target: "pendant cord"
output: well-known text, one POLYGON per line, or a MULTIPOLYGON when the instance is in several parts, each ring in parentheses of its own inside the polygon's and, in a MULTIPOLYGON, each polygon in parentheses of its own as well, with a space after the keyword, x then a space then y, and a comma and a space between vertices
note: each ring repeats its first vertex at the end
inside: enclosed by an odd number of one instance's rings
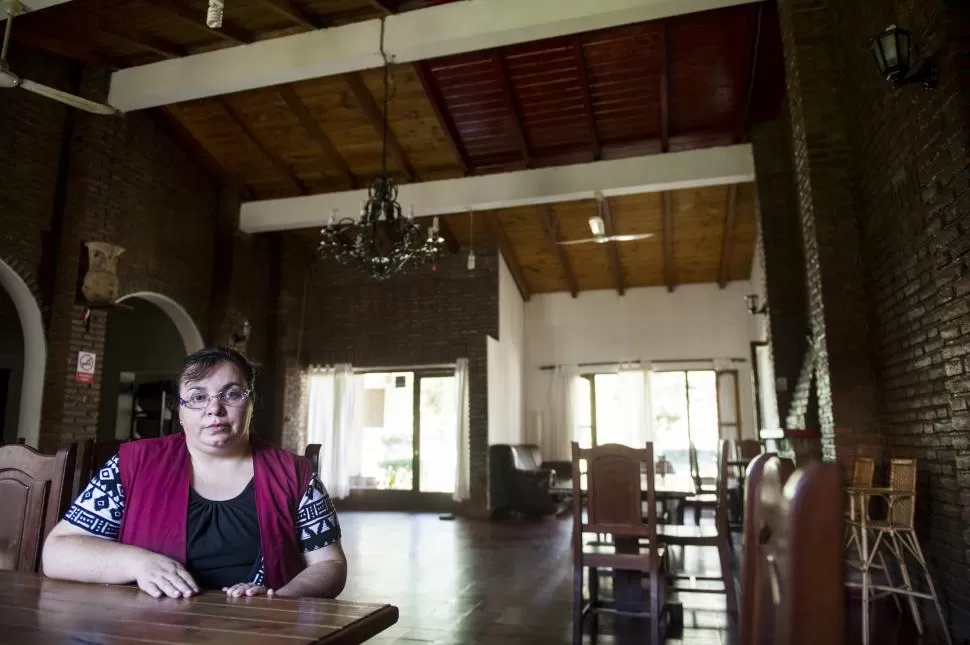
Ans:
POLYGON ((384 42, 386 17, 382 17, 380 21, 380 51, 384 64, 384 73, 383 82, 384 96, 383 117, 382 140, 382 157, 381 176, 384 181, 386 190, 387 170, 387 145, 388 123, 388 106, 390 97, 389 86, 389 81, 390 65, 384 47, 384 42))

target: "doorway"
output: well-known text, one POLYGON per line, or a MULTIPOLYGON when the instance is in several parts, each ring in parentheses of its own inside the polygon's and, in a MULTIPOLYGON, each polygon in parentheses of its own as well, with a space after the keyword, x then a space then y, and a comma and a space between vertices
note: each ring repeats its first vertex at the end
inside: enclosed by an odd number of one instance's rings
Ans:
POLYGON ((361 406, 362 423, 360 449, 360 473, 351 480, 351 488, 419 493, 454 493, 458 453, 457 434, 454 429, 457 410, 457 392, 454 372, 440 370, 415 370, 395 372, 369 372, 355 375, 361 382, 363 395, 361 406))

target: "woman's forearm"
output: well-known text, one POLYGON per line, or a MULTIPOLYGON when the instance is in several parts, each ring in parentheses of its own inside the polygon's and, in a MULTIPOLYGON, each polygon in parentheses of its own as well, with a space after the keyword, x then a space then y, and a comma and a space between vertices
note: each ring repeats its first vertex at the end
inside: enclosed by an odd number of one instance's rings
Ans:
POLYGON ((335 561, 324 561, 310 565, 302 571, 285 586, 275 591, 275 595, 281 596, 335 598, 343 590, 346 580, 347 570, 345 562, 335 561))
POLYGON ((127 584, 135 581, 132 563, 138 556, 144 553, 144 549, 93 536, 73 535, 51 536, 45 543, 42 554, 43 573, 48 577, 83 582, 114 584, 127 584))

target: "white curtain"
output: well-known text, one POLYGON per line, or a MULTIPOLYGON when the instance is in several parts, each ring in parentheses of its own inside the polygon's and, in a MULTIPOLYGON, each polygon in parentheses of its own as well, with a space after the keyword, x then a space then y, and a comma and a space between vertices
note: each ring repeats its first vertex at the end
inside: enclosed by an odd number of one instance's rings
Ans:
POLYGON ((469 407, 468 358, 461 358, 456 361, 455 376, 456 398, 455 431, 457 439, 457 447, 458 451, 455 472, 455 491, 453 495, 454 500, 460 502, 470 498, 470 446, 469 407))
POLYGON ((361 429, 361 381, 355 377, 351 364, 339 364, 333 367, 313 367, 310 371, 308 434, 308 443, 321 443, 320 466, 320 477, 332 498, 339 499, 346 498, 350 491, 350 476, 359 471, 361 429))
POLYGON ((578 372, 576 366, 567 365, 553 367, 543 419, 540 441, 540 449, 544 461, 571 461, 571 442, 576 439, 575 406, 576 405, 578 372))
POLYGON ((614 433, 617 443, 641 449, 647 441, 653 441, 653 414, 651 396, 651 378, 652 368, 648 365, 621 365, 618 370, 618 398, 617 407, 621 412, 619 416, 620 422, 614 433))

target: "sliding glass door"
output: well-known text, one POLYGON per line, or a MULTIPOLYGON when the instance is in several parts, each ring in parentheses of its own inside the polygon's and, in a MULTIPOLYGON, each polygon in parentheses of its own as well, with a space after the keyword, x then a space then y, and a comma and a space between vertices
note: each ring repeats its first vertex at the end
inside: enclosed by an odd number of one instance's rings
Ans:
POLYGON ((690 474, 689 446, 692 441, 697 449, 700 474, 704 478, 715 477, 717 472, 716 457, 719 436, 718 405, 716 374, 713 370, 655 371, 651 377, 651 393, 654 416, 654 452, 658 459, 662 455, 672 464, 675 473, 690 474))
POLYGON ((361 476, 352 484, 353 488, 449 493, 454 491, 457 462, 456 405, 457 394, 454 373, 438 371, 403 371, 395 372, 363 373, 357 377, 363 379, 361 463, 361 476))

